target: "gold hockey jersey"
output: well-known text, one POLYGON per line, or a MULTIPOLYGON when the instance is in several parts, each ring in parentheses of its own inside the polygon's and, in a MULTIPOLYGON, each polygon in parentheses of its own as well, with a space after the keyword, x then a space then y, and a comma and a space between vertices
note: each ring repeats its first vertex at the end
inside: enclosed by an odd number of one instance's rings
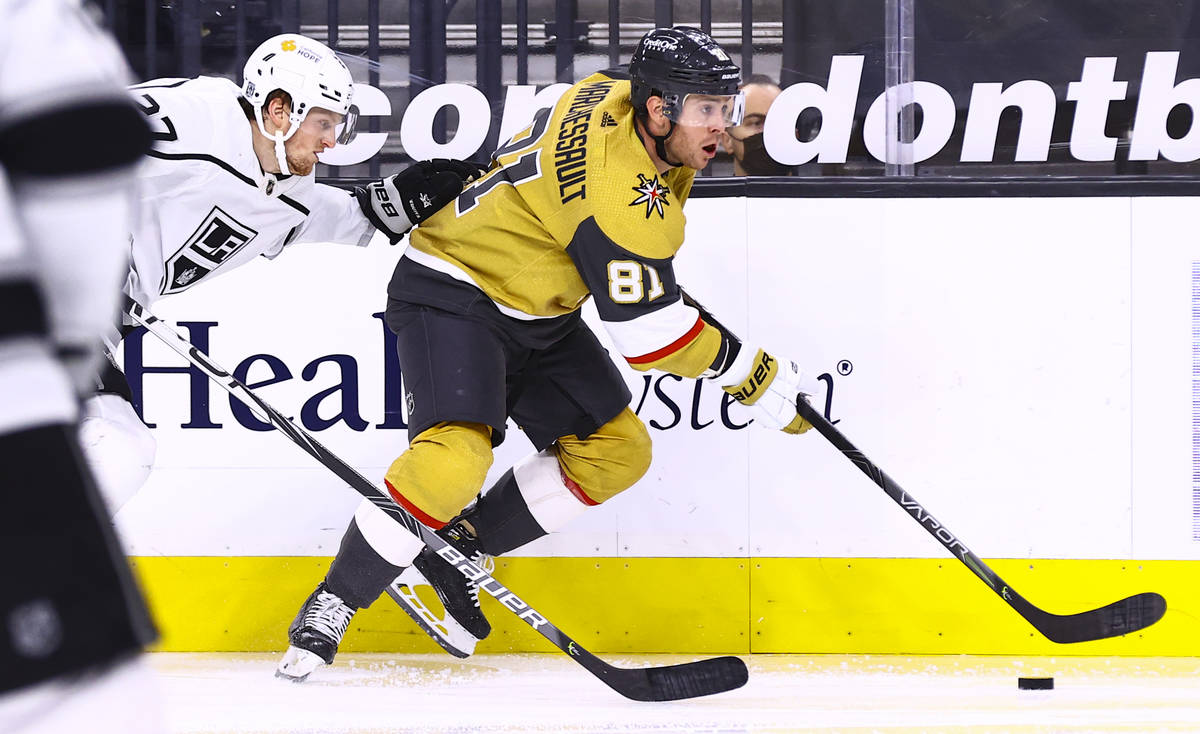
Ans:
POLYGON ((572 86, 551 109, 540 111, 533 123, 496 151, 491 171, 413 232, 405 257, 478 288, 507 316, 527 320, 554 318, 577 310, 592 295, 601 319, 625 359, 636 369, 656 368, 688 377, 699 376, 719 361, 725 339, 682 295, 673 275, 672 260, 683 242, 685 218, 682 209, 693 182, 694 170, 682 166, 659 175, 635 127, 629 80, 599 72, 572 86))

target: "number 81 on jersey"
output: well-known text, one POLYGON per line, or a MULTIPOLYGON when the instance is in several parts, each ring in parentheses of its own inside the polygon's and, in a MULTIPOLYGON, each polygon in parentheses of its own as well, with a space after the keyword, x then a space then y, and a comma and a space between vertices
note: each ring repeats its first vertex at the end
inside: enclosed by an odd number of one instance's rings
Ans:
POLYGON ((610 299, 615 303, 628 304, 640 302, 645 297, 647 301, 652 301, 665 294, 665 290, 657 270, 652 266, 632 260, 611 260, 607 266, 610 299), (649 280, 648 293, 644 281, 649 280), (645 271, 645 280, 642 276, 645 271))

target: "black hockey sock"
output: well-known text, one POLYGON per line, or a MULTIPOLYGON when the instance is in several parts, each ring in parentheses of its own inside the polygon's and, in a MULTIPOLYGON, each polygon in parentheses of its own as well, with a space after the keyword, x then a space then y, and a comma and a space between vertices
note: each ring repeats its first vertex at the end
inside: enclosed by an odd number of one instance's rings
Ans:
POLYGON ((532 515, 521 493, 511 468, 498 481, 495 486, 481 496, 473 507, 462 514, 458 519, 467 522, 480 542, 480 549, 489 555, 498 556, 513 550, 547 534, 532 515))
POLYGON ((156 634, 98 493, 80 455, 74 425, 49 424, 0 435, 0 491, 5 499, 5 527, 0 533, 0 557, 6 558, 5 587, 0 597, 0 619, 6 620, 0 638, 0 691, 105 663, 137 651, 156 634))
POLYGON ((338 596, 348 605, 355 608, 367 608, 383 591, 385 587, 403 571, 403 567, 393 565, 384 559, 370 545, 361 532, 356 520, 352 520, 344 535, 338 552, 327 573, 326 584, 330 591, 338 596))

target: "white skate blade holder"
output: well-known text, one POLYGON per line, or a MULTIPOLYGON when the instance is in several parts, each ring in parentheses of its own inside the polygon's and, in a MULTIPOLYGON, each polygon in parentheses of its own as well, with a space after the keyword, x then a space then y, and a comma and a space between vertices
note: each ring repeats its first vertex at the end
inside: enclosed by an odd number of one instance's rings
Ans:
POLYGON ((478 639, 447 613, 437 614, 424 603, 416 592, 416 588, 423 586, 432 590, 432 586, 416 566, 408 566, 386 589, 387 594, 432 638, 447 652, 456 657, 465 658, 473 654, 478 639))

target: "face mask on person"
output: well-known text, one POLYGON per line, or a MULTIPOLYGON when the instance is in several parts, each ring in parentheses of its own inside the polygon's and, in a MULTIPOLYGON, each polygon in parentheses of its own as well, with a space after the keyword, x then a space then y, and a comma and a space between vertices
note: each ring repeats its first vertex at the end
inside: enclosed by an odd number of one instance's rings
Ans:
POLYGON ((763 133, 759 132, 743 138, 733 138, 743 144, 743 154, 741 164, 747 175, 758 176, 785 176, 791 174, 791 168, 777 162, 769 156, 765 148, 763 133))

